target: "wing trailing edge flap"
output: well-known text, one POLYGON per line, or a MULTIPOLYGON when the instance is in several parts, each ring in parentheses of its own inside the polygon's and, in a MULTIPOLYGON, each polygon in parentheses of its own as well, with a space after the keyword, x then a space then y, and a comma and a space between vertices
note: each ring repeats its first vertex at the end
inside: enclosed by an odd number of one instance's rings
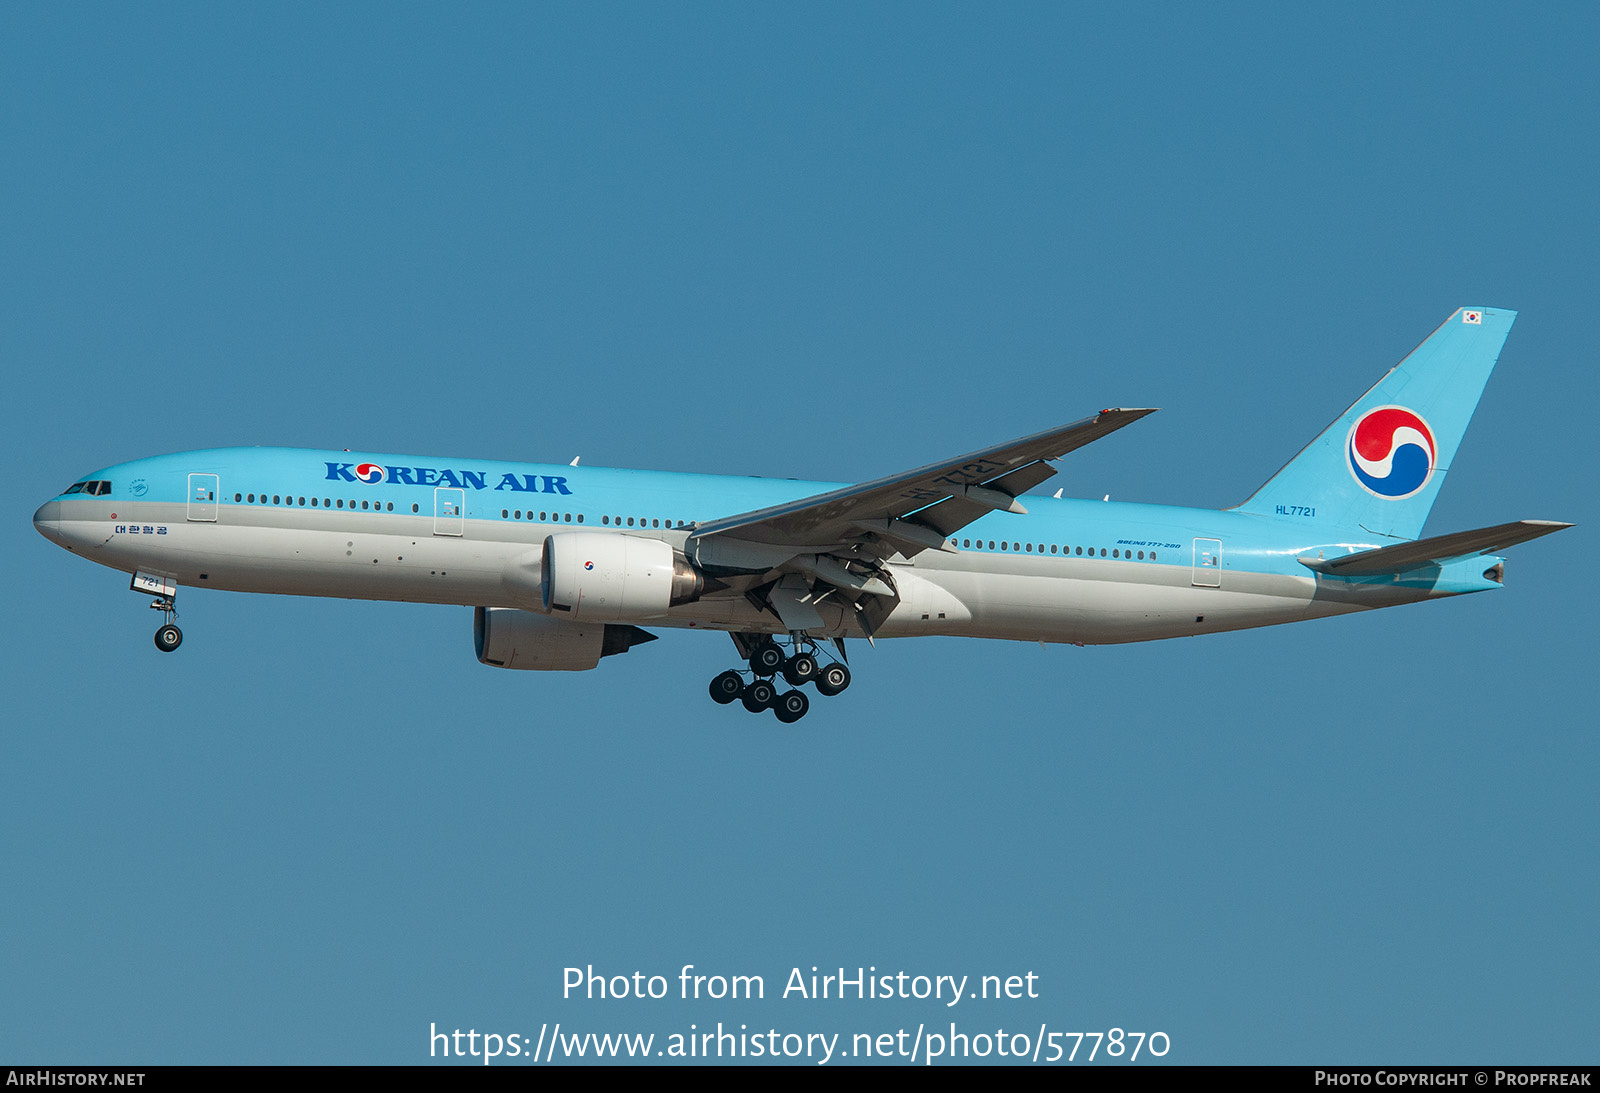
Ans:
POLYGON ((945 537, 992 511, 1027 512, 1015 497, 1056 473, 1049 462, 1154 412, 1151 408, 1113 408, 1077 422, 913 470, 772 507, 707 522, 697 527, 688 539, 687 550, 703 564, 732 564, 735 558, 774 568, 801 554, 824 555, 837 549, 870 548, 876 540, 909 558, 926 549, 952 550, 945 537))
POLYGON ((1495 526, 1459 532, 1363 551, 1332 559, 1300 557, 1298 561, 1312 570, 1332 576, 1364 576, 1400 573, 1485 554, 1496 553, 1509 547, 1573 526, 1569 523, 1535 520, 1522 520, 1495 526))
POLYGON ((792 633, 824 629, 826 624, 816 607, 820 599, 813 590, 809 581, 797 574, 790 574, 779 580, 767 593, 767 601, 787 630, 792 633))

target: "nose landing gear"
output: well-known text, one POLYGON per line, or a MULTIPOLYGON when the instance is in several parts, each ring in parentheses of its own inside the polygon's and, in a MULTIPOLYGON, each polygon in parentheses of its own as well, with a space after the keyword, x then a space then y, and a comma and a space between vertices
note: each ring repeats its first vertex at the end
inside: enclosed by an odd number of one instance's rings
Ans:
POLYGON ((178 648, 183 638, 182 632, 174 621, 177 615, 172 597, 160 597, 150 604, 151 609, 163 611, 165 621, 157 630, 154 636, 154 644, 161 652, 172 652, 178 648))
POLYGON ((175 624, 164 624, 155 632, 154 641, 158 649, 164 652, 170 652, 176 650, 182 641, 182 632, 175 624))
POLYGON ((781 723, 791 724, 801 719, 809 711, 810 701, 799 688, 814 682, 819 694, 832 697, 847 689, 850 680, 849 670, 842 660, 823 665, 818 661, 816 643, 801 633, 791 636, 791 652, 786 654, 776 639, 766 635, 733 634, 734 642, 747 663, 745 668, 725 671, 710 682, 711 698, 719 704, 741 703, 749 712, 757 713, 770 709, 781 723), (779 693, 774 680, 779 675, 795 689, 779 693))
POLYGON ((176 582, 169 578, 136 572, 130 583, 130 590, 153 596, 153 602, 148 606, 163 613, 164 621, 154 634, 154 642, 159 651, 172 652, 178 648, 183 638, 182 632, 175 624, 177 613, 175 608, 176 582))

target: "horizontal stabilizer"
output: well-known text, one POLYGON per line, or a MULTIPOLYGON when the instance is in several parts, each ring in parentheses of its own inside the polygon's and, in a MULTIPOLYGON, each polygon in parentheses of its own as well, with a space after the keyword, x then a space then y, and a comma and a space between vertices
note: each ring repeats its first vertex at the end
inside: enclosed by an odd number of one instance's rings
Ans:
POLYGON ((1537 520, 1523 520, 1485 528, 1459 532, 1363 551, 1334 559, 1298 558, 1301 563, 1318 572, 1340 576, 1359 576, 1400 573, 1498 551, 1573 526, 1569 523, 1537 520))

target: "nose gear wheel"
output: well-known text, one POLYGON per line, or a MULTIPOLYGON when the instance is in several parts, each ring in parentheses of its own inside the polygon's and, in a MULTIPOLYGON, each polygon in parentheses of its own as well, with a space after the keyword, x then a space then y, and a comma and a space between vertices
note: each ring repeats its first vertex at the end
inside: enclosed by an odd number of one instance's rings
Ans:
POLYGON ((174 623, 177 616, 174 597, 161 596, 156 598, 149 606, 163 613, 165 621, 157 630, 154 636, 154 643, 161 652, 171 652, 177 649, 183 640, 182 630, 174 623))

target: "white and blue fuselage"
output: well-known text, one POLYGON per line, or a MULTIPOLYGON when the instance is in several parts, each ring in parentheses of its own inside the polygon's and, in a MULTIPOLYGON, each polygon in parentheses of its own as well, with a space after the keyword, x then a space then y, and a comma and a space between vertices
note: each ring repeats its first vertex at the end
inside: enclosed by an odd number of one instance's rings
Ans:
MULTIPOLYGON (((47 538, 93 561, 119 570, 160 575, 184 586, 248 592, 538 609, 539 579, 519 563, 552 533, 577 529, 663 540, 682 552, 695 524, 838 490, 834 483, 295 449, 238 448, 179 453, 117 464, 86 477, 105 492, 64 494, 39 509, 34 523, 47 538), (382 468, 369 482, 355 475, 357 467, 382 468)), ((1388 578, 1321 578, 1298 560, 1308 554, 1349 553, 1386 544, 1377 536, 1319 536, 1315 520, 1126 503, 1028 497, 1026 515, 993 511, 948 538, 955 552, 932 550, 890 560, 900 599, 874 636, 946 635, 1091 644, 1149 640, 1281 623, 1498 586, 1492 558, 1388 578)), ((783 633, 782 621, 739 595, 708 597, 627 621, 647 625, 783 633)), ((827 636, 862 636, 855 611, 822 603, 827 636)))
POLYGON ((479 659, 500 667, 579 671, 651 638, 644 626, 730 631, 755 680, 730 671, 713 682, 712 696, 797 719, 806 701, 762 682, 781 668, 789 682, 834 694, 849 684, 842 660, 844 639, 936 635, 1085 644, 1136 642, 1277 624, 1500 587, 1504 569, 1498 551, 1569 525, 1528 520, 1427 538, 1420 531, 1515 316, 1509 310, 1459 310, 1244 503, 1227 511, 1040 497, 1027 493, 1054 473, 1054 461, 1152 412, 1126 408, 859 485, 342 451, 231 447, 134 460, 96 471, 38 509, 33 522, 45 537, 95 562, 123 571, 169 615, 155 643, 170 652, 182 638, 170 619, 179 586, 250 592, 471 605, 479 659), (827 638, 838 642, 841 664, 821 672, 816 653, 827 638))

